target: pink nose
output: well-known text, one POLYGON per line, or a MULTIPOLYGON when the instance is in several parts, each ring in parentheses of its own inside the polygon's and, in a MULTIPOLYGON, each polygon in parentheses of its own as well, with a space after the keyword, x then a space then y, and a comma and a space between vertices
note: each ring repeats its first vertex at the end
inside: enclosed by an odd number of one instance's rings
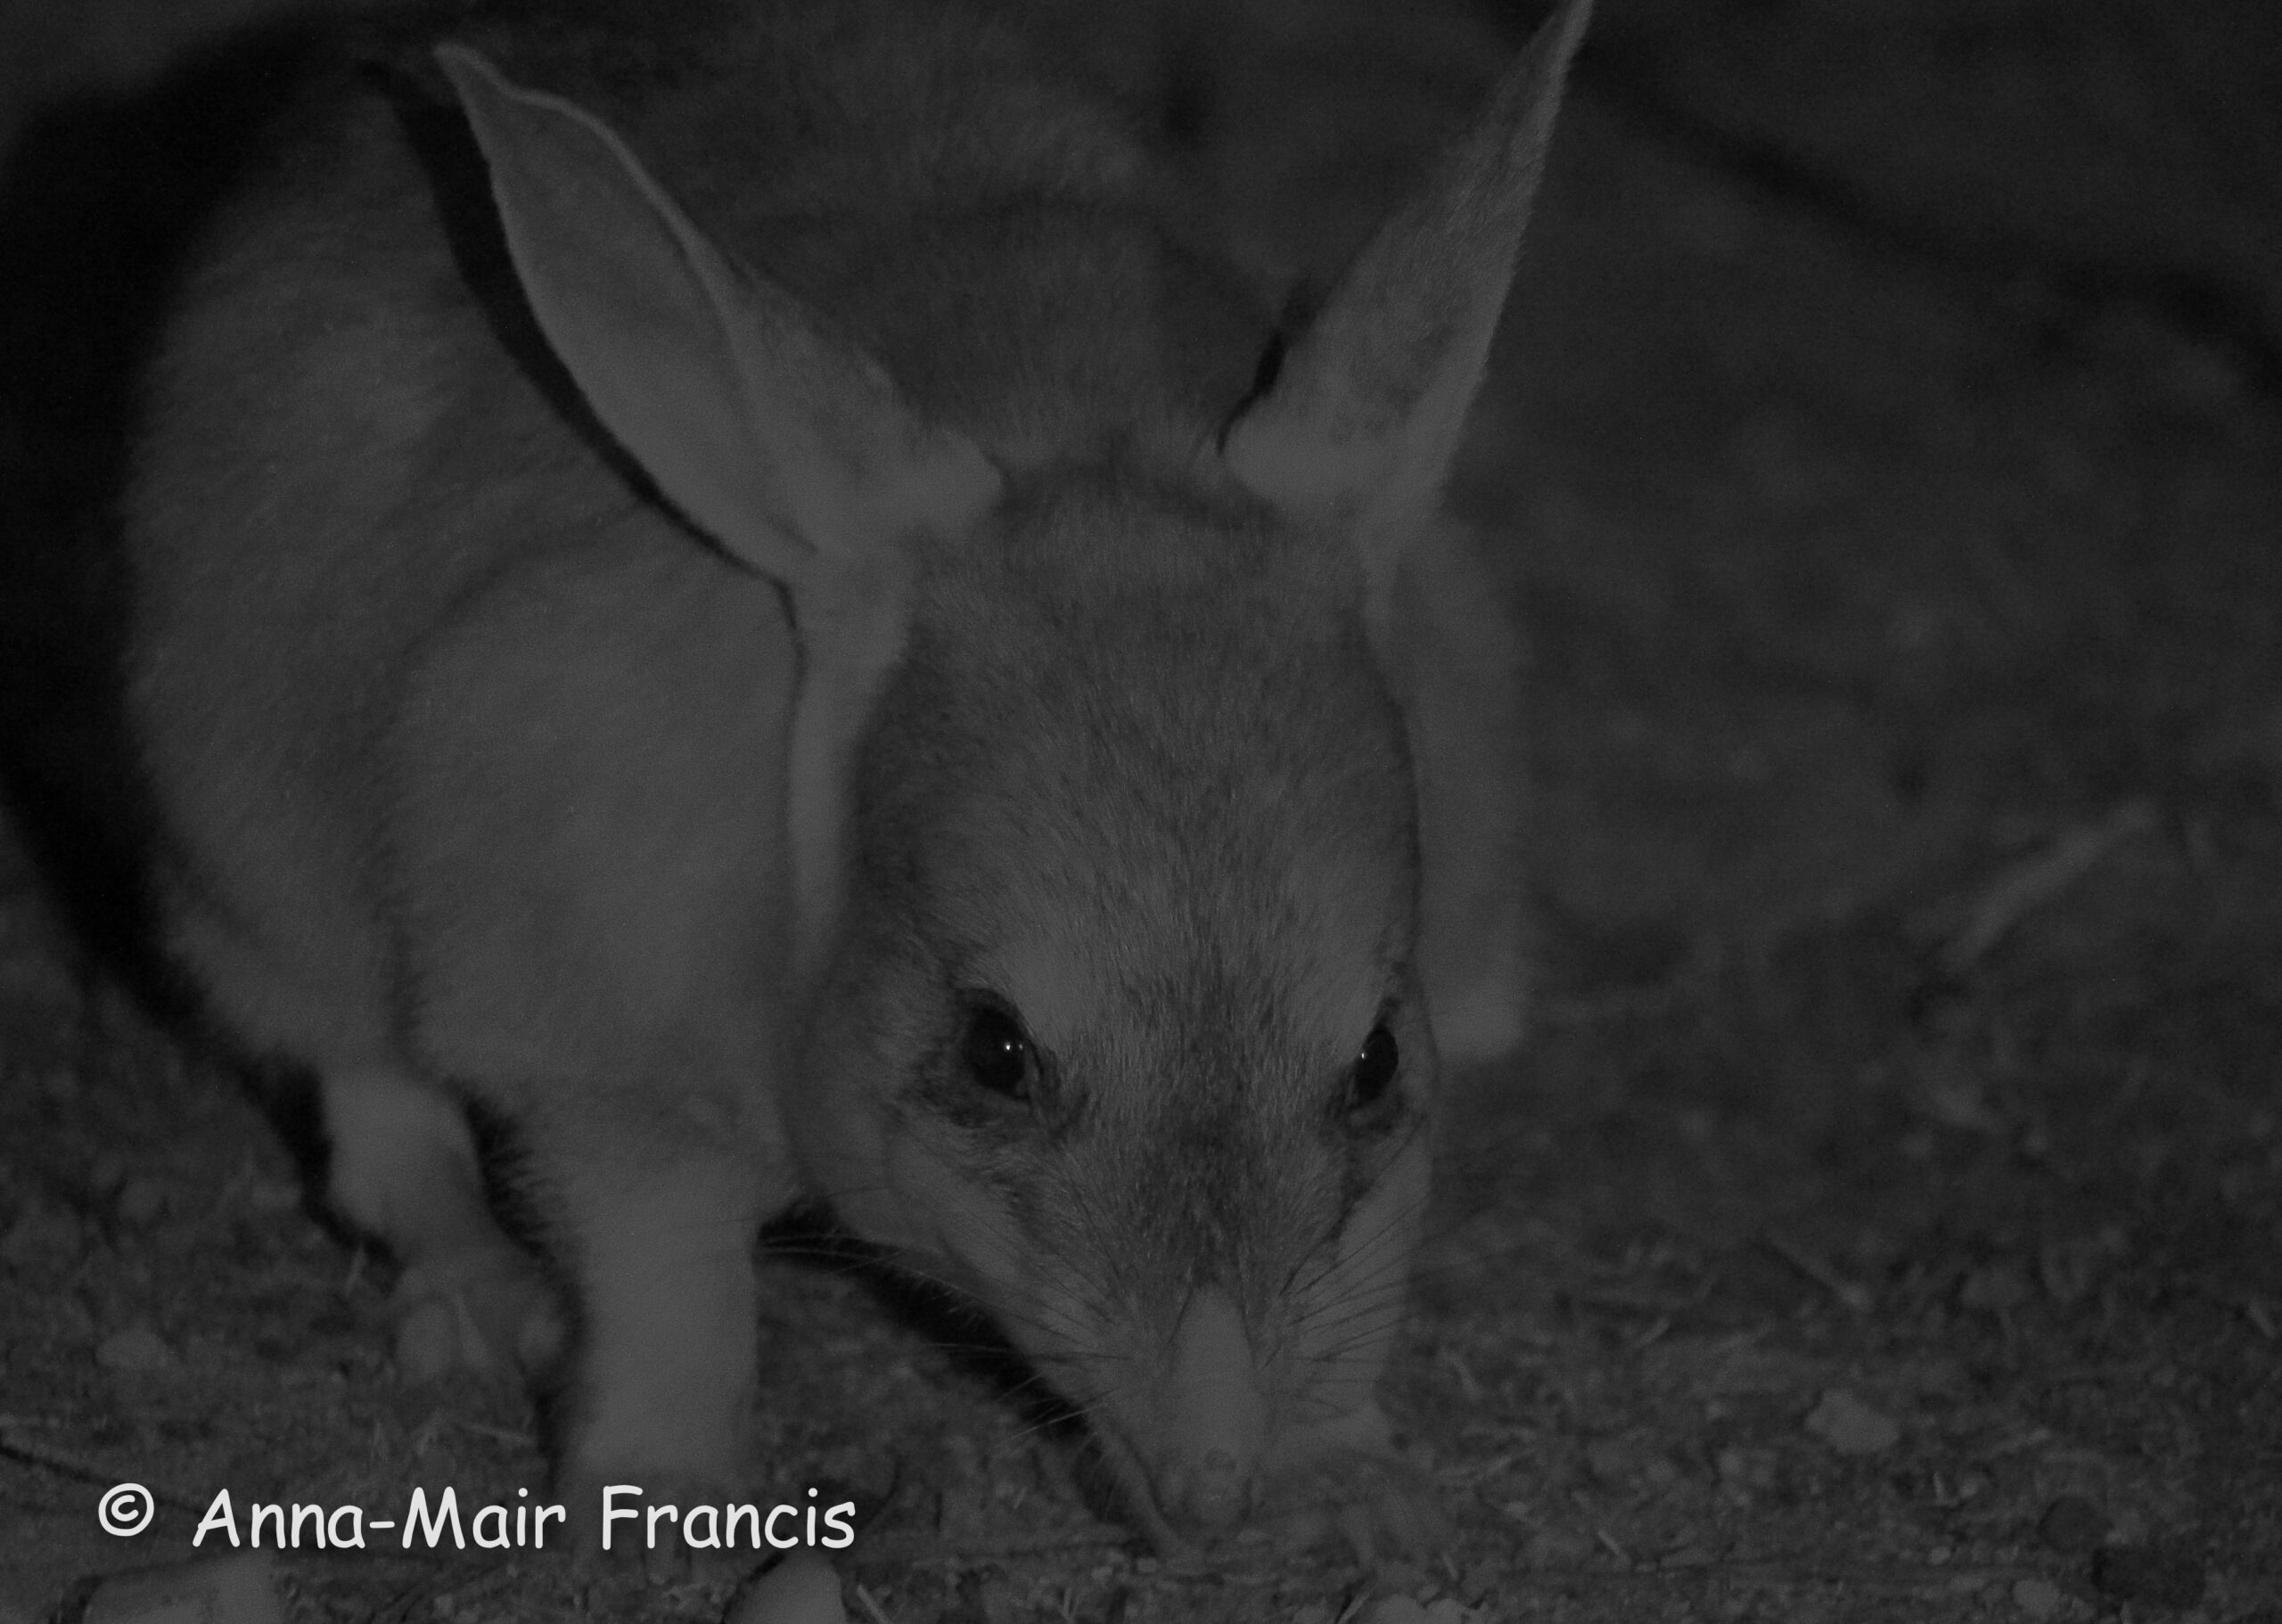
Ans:
POLYGON ((1252 1494, 1251 1472, 1233 1451, 1213 1447, 1194 1460, 1176 1459, 1166 1464, 1157 1473, 1157 1497, 1162 1513, 1174 1522, 1219 1532, 1241 1523, 1249 1511, 1252 1494))
POLYGON ((1175 1333, 1167 1409, 1171 1423, 1159 1455, 1154 1486, 1159 1506, 1172 1521, 1213 1530, 1226 1530, 1243 1521, 1250 1509, 1253 1474, 1265 1446, 1266 1410, 1248 1334, 1235 1303, 1224 1289, 1208 1285, 1189 1299, 1175 1333))

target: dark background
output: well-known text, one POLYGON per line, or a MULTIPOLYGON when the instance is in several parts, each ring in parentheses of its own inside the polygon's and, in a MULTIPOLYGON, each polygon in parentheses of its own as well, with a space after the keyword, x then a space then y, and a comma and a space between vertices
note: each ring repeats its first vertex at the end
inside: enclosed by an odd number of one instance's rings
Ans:
MULTIPOLYGON (((858 1482, 886 1505, 846 1565, 892 1620, 1331 1618, 1367 1589, 1476 1607, 1482 1618, 2282 1618, 2282 5, 2246 0, 1607 0, 1588 42, 1454 503, 1499 551, 1531 644, 1543 977, 1536 1049, 1522 1067, 1462 1080, 1415 1328, 1389 1390, 1459 1529, 1446 1562, 1252 1546, 1201 1574, 1144 1566, 1082 1508, 1057 1444, 845 1280, 772 1263, 767 1423, 788 1467, 858 1482)), ((198 6, 113 3, 0 11, 0 538, 1 735, 16 830, 0 865, 0 1624, 42 1617, 81 1576, 180 1556, 209 1496, 397 1502, 413 1483, 537 1481, 527 1408, 513 1393, 399 1387, 383 1358, 385 1275, 301 1213, 291 1160, 225 1077, 178 1052, 133 996, 132 891, 107 882, 140 838, 104 748, 103 508, 154 265, 226 160, 230 123, 168 88, 211 23, 198 6), (94 1530, 95 1495, 128 1478, 161 1492, 160 1524, 133 1545, 94 1530)), ((1468 109, 1534 8, 1255 2, 1096 13, 1039 3, 1045 19, 1162 119, 1250 254, 1297 271, 1335 267, 1468 109)), ((289 1559, 277 1580, 308 1617, 488 1619, 552 1613, 567 1579, 474 1557, 289 1559)), ((653 1595, 651 1611, 718 1618, 719 1588, 653 1595)))

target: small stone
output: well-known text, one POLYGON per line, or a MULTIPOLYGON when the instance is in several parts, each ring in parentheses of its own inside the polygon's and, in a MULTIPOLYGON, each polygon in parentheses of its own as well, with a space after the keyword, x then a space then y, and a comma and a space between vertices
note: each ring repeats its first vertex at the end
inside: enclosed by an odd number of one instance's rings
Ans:
POLYGON ((2039 1251, 2038 1277, 2048 1299, 2058 1304, 2068 1307, 2084 1299, 2097 1284, 2108 1258, 2106 1250, 2097 1239, 2049 1243, 2039 1251))
POLYGON ((1523 1548, 1523 1559, 1527 1567, 1539 1570, 1572 1568, 1585 1563, 1593 1547, 1590 1541, 1580 1535, 1559 1529, 1547 1528, 1537 1530, 1529 1537, 1523 1548))
POLYGON ((1373 1578, 1373 1589, 1383 1595, 1415 1595, 1430 1584, 1427 1575, 1414 1563, 1399 1560, 1380 1563, 1373 1578))
POLYGON ((1917 1393, 1933 1395, 1953 1395, 1965 1390, 1971 1382, 1965 1363, 1953 1356, 1936 1356, 1910 1363, 1900 1373, 1917 1393))
POLYGON ((1430 1614, 1417 1602, 1406 1595, 1389 1595, 1375 1601, 1359 1615, 1358 1624, 1430 1624, 1430 1614))
POLYGON ((828 1560, 812 1551, 796 1551, 751 1583, 727 1610, 724 1624, 847 1624, 840 1579, 828 1560))
POLYGON ((962 1599, 972 1603, 984 1624, 1014 1624, 1019 1613, 1013 1589, 1008 1579, 995 1574, 982 1579, 971 1588, 962 1585, 962 1599))
POLYGON ((76 1215, 67 1210, 34 1202, 23 1210, 0 1242, 0 1261, 17 1268, 28 1268, 36 1265, 66 1266, 78 1258, 85 1243, 81 1225, 76 1215))
POLYGON ((88 1599, 80 1616, 86 1624, 285 1624, 267 1558, 249 1552, 220 1558, 176 1563, 105 1579, 88 1599))
POLYGON ((2102 1593, 2120 1600, 2175 1609, 2193 1607, 2203 1596, 2205 1580, 2202 1562, 2187 1551, 2172 1545, 2106 1546, 2093 1554, 2092 1581, 2102 1593))
POLYGON ((2038 1535, 2048 1546, 2064 1554, 2079 1554, 2097 1548, 2109 1531, 2109 1520, 2092 1502, 2081 1495, 2058 1496, 2047 1508, 2038 1524, 2038 1535))
POLYGON ((2056 1586, 2043 1579, 2031 1578, 2015 1581, 2010 1594, 2015 1605, 2032 1619, 2042 1620, 2054 1617, 2060 1608, 2064 1599, 2063 1594, 2056 1586))
POLYGON ((1958 1300, 1962 1307, 1985 1312, 2000 1313, 2016 1309, 2031 1300, 2032 1287, 2024 1271, 2007 1262, 1978 1268, 1966 1276, 1959 1289, 1958 1300))
POLYGON ((170 1200, 168 1186, 163 1180, 146 1176, 129 1179, 120 1189, 115 1200, 115 1210, 120 1223, 131 1228, 140 1229, 148 1227, 165 1217, 170 1200))
POLYGON ((171 1368, 176 1362, 176 1355, 163 1339, 148 1327, 135 1326, 117 1332, 103 1339, 96 1349, 96 1362, 105 1369, 121 1372, 152 1372, 171 1368))
POLYGON ((1605 1485, 1621 1487, 1627 1485, 1638 1465, 1638 1454, 1625 1439, 1610 1438, 1595 1440, 1586 1449, 1586 1463, 1593 1476, 1605 1485))
POLYGON ((1339 1518, 1334 1507, 1319 1505, 1306 1505, 1278 1513, 1264 1527, 1273 1547, 1285 1560, 1294 1560, 1340 1536, 1339 1518))
POLYGON ((301 1186, 294 1181, 276 1178, 262 1178, 252 1183, 245 1189, 244 1197, 248 1210, 259 1213, 279 1213, 291 1210, 300 1205, 302 1199, 301 1186))
POLYGON ((1893 1447, 1900 1438, 1900 1424, 1845 1390, 1836 1388, 1826 1391, 1805 1422, 1806 1429, 1842 1456, 1856 1456, 1877 1454, 1893 1447))

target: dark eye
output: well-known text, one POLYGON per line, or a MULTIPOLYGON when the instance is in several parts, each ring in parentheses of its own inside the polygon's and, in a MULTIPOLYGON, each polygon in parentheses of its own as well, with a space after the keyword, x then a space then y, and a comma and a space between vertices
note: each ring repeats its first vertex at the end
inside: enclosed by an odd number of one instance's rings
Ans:
POLYGON ((1400 1069, 1400 1048, 1391 1033, 1383 1023, 1374 1026, 1359 1053, 1350 1070, 1348 1103, 1350 1110, 1367 1110, 1383 1100, 1400 1069))
POLYGON ((1011 1013, 987 1005, 970 1013, 962 1039, 961 1058, 971 1078, 983 1087, 1015 1099, 1027 1098, 1034 1055, 1029 1040, 1011 1013))

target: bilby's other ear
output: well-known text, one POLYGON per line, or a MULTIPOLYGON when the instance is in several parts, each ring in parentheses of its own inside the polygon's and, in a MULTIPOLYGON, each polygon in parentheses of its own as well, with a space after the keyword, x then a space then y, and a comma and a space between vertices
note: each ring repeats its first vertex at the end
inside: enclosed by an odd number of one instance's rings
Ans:
POLYGON ((1568 65, 1585 27, 1592 0, 1564 0, 1499 81, 1477 124, 1443 159, 1426 185, 1384 225, 1343 274, 1313 321, 1291 347, 1271 387, 1233 420, 1222 442, 1226 461, 1244 484, 1286 512, 1360 523, 1419 514, 1433 500, 1460 439, 1466 414, 1479 385, 1538 183, 1568 65))
POLYGON ((437 50, 486 158, 511 259, 543 332, 600 420, 679 509, 737 558, 791 585, 824 560, 865 567, 871 553, 913 532, 960 533, 997 499, 999 474, 967 439, 920 422, 880 367, 787 293, 736 265, 689 220, 607 125, 565 99, 514 86, 476 51, 448 44, 437 50))

